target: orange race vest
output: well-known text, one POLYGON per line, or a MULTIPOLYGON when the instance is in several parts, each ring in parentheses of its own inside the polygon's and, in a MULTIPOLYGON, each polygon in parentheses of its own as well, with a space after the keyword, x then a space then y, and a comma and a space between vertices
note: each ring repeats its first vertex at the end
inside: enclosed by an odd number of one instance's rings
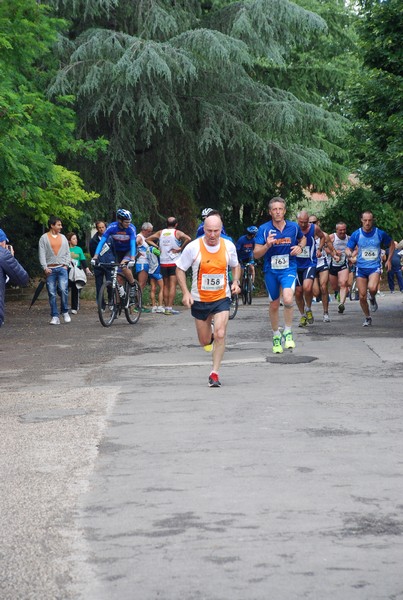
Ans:
POLYGON ((200 252, 198 258, 200 260, 197 272, 197 295, 202 302, 213 302, 223 299, 227 297, 228 279, 228 255, 224 241, 220 238, 220 249, 215 253, 210 253, 207 249, 201 237, 199 241, 200 247, 200 252))

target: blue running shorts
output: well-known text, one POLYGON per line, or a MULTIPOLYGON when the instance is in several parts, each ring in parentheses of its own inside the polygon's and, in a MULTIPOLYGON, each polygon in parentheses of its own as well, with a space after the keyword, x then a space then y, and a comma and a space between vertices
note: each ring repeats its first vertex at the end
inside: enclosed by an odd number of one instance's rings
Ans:
POLYGON ((381 267, 369 269, 357 267, 356 276, 356 277, 367 278, 374 273, 379 274, 381 273, 381 267))
POLYGON ((268 271, 264 274, 264 278, 266 287, 268 294, 270 300, 277 300, 280 295, 280 288, 291 288, 294 292, 296 283, 296 270, 292 269, 287 269, 283 270, 279 270, 278 272, 268 271))
POLYGON ((147 263, 142 263, 140 264, 136 263, 136 273, 138 273, 142 271, 146 271, 148 274, 149 270, 149 264, 147 263))
POLYGON ((160 271, 160 267, 158 267, 153 273, 149 273, 149 278, 158 281, 163 279, 162 275, 160 271))

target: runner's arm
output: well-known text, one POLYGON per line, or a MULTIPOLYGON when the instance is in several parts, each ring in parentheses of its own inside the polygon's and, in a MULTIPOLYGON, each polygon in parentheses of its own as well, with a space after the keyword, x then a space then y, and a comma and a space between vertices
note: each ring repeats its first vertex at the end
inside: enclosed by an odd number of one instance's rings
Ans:
POLYGON ((152 234, 146 238, 147 243, 151 242, 158 243, 160 238, 161 232, 161 230, 157 232, 152 234))
POLYGON ((176 273, 177 281, 181 289, 182 293, 182 304, 188 308, 192 305, 194 301, 192 297, 190 292, 187 287, 186 276, 186 272, 180 268, 176 266, 176 273))
POLYGON ((306 236, 302 236, 298 242, 297 245, 291 246, 290 252, 290 256, 297 256, 297 255, 302 253, 302 251, 305 247, 307 242, 306 236))
POLYGON ((327 239, 327 234, 320 229, 321 228, 316 225, 315 226, 315 231, 314 235, 320 239, 319 248, 318 246, 318 251, 322 252, 324 246, 325 246, 327 239))
POLYGON ((182 242, 180 250, 181 252, 191 240, 191 237, 181 231, 176 231, 176 237, 182 242))
POLYGON ((231 267, 232 280, 231 287, 231 292, 235 294, 239 294, 240 292, 240 277, 241 269, 239 263, 236 267, 231 267))

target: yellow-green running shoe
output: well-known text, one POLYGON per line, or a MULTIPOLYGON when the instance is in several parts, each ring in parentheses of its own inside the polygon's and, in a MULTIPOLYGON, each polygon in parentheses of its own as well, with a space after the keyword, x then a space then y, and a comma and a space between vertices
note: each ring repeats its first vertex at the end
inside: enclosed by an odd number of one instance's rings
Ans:
POLYGON ((281 353, 283 352, 283 348, 281 342, 282 338, 281 335, 274 335, 273 338, 273 353, 281 353))
POLYGON ((306 327, 308 323, 307 317, 304 315, 300 316, 299 327, 306 327))
POLYGON ((283 336, 285 341, 284 343, 284 347, 287 349, 290 349, 295 348, 295 343, 293 339, 292 333, 291 331, 287 331, 283 336))
POLYGON ((312 310, 308 309, 307 311, 306 309, 306 317, 308 324, 312 324, 314 323, 314 319, 313 315, 312 310))

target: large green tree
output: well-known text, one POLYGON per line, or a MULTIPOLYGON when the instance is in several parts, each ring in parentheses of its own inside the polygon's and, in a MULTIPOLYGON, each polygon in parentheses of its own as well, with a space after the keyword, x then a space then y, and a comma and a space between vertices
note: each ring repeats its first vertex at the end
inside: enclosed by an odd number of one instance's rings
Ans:
POLYGON ((31 0, 2 0, 0 6, 0 217, 4 218, 17 211, 44 224, 51 212, 57 212, 72 224, 76 223, 80 215, 79 205, 94 198, 96 194, 85 192, 80 176, 57 164, 57 154, 65 154, 75 147, 81 147, 74 138, 75 116, 71 106, 72 99, 67 98, 50 101, 46 95, 46 90, 57 64, 52 51, 58 33, 66 23, 50 16, 48 7, 31 0))
POLYGON ((346 0, 295 0, 297 4, 320 15, 326 23, 327 27, 326 31, 309 33, 303 43, 292 48, 287 64, 267 70, 267 83, 286 89, 302 100, 310 102, 333 111, 337 110, 344 115, 345 92, 350 82, 351 78, 356 76, 360 66, 357 44, 358 40, 355 28, 357 17, 356 12, 346 0))
POLYGON ((358 171, 361 180, 370 186, 376 192, 378 200, 391 203, 393 206, 403 208, 403 49, 402 41, 403 21, 403 8, 401 0, 363 0, 361 4, 359 32, 363 54, 364 69, 361 77, 351 89, 352 112, 355 123, 354 130, 359 164, 358 171))
MULTIPOLYGON (((357 54, 357 37, 354 26, 358 16, 346 0, 295 0, 296 4, 319 15, 326 23, 326 30, 307 30, 304 38, 291 45, 283 61, 272 62, 267 56, 259 56, 255 63, 255 76, 267 86, 288 91, 300 100, 346 116, 345 106, 348 87, 359 71, 360 65, 357 54)), ((280 181, 275 181, 270 192, 285 196, 289 204, 296 208, 306 204, 305 188, 313 192, 317 191, 331 193, 345 181, 346 171, 351 168, 347 144, 338 139, 336 145, 318 129, 316 140, 316 147, 323 150, 331 160, 322 168, 316 168, 310 173, 304 173, 303 183, 296 179, 294 173, 287 171, 280 181)), ((257 218, 265 218, 266 214, 264 203, 259 202, 259 193, 241 200, 244 220, 250 222, 257 218)), ((350 125, 345 121, 346 131, 350 125)))
POLYGON ((264 59, 273 69, 286 65, 292 49, 303 46, 312 35, 322 35, 327 29, 325 21, 318 15, 286 0, 247 0, 235 2, 184 0, 103 0, 49 0, 59 15, 72 21, 69 33, 58 44, 63 65, 51 89, 52 94, 75 95, 79 135, 85 140, 102 136, 109 141, 107 154, 100 158, 96 167, 81 160, 79 167, 87 182, 96 187, 111 211, 122 203, 141 217, 156 207, 156 198, 164 202, 158 207, 164 212, 171 209, 177 187, 207 204, 220 202, 233 206, 232 196, 262 198, 286 180, 300 188, 312 182, 331 187, 340 175, 338 162, 333 160, 343 127, 340 117, 288 91, 260 81, 256 69, 257 62, 264 59))

